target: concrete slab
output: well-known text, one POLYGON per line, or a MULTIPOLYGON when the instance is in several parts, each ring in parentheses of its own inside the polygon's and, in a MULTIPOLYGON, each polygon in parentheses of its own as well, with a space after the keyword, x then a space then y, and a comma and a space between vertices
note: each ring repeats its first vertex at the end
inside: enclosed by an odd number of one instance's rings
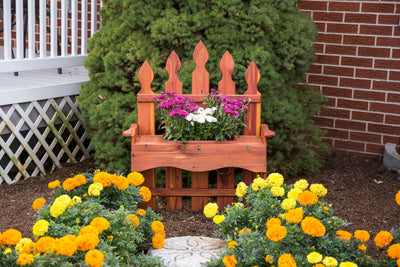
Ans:
POLYGON ((226 250, 226 242, 221 239, 197 236, 185 236, 181 237, 166 238, 164 247, 160 249, 152 249, 147 253, 152 256, 159 256, 164 259, 164 262, 167 267, 199 267, 201 263, 209 261, 212 258, 218 257, 218 255, 226 250))

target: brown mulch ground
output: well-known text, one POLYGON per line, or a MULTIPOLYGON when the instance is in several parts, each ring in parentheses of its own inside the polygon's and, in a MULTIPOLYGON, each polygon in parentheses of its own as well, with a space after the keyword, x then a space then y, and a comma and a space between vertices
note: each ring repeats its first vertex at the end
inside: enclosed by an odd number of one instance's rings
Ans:
MULTIPOLYGON (((352 223, 344 229, 353 232, 358 229, 369 230, 372 238, 381 230, 389 230, 400 223, 400 208, 395 201, 395 196, 400 188, 400 174, 387 170, 378 160, 349 155, 333 154, 328 157, 326 164, 322 169, 316 173, 293 178, 285 180, 287 184, 291 184, 301 178, 305 178, 311 183, 323 183, 329 192, 325 198, 328 203, 332 203, 337 216, 342 218, 352 223)), ((35 212, 31 207, 32 203, 36 198, 43 197, 47 199, 51 198, 51 190, 47 187, 48 183, 57 179, 61 181, 78 173, 94 171, 94 165, 91 159, 75 164, 68 164, 50 174, 43 177, 36 177, 20 181, 12 185, 8 185, 4 183, 0 185, 0 232, 13 228, 21 231, 24 237, 30 237, 32 227, 35 221, 35 212)), ((174 211, 165 210, 162 199, 159 200, 156 210, 160 215, 165 226, 167 237, 191 235, 211 236, 215 228, 212 222, 203 215, 201 211, 191 211, 189 199, 184 200, 184 210, 174 211)), ((371 244, 369 253, 372 257, 381 253, 371 244)))

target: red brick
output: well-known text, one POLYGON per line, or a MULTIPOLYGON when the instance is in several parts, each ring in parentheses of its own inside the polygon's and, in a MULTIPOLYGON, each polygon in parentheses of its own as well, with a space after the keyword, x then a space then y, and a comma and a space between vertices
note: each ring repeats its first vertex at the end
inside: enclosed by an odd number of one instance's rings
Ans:
POLYGON ((389 143, 393 143, 398 145, 400 144, 400 140, 398 136, 392 136, 384 135, 383 138, 383 142, 384 144, 389 143))
POLYGON ((314 22, 315 25, 319 33, 320 32, 325 32, 326 30, 326 23, 324 22, 314 22))
POLYGON ((390 57, 390 48, 386 48, 370 47, 359 47, 358 52, 358 56, 378 57, 390 57))
POLYGON ((332 33, 355 33, 355 35, 358 31, 358 25, 356 24, 337 23, 336 23, 328 23, 327 26, 327 30, 325 31, 332 33))
POLYGON ((357 100, 345 99, 338 99, 337 103, 337 107, 354 109, 359 110, 368 110, 368 102, 366 101, 357 100))
POLYGON ((352 96, 352 90, 338 87, 330 87, 324 86, 322 89, 322 93, 327 96, 333 96, 340 97, 351 98, 352 96))
POLYGON ((347 130, 340 130, 331 128, 329 129, 324 129, 328 131, 327 132, 325 135, 325 137, 330 137, 344 139, 348 139, 349 137, 349 131, 347 130))
POLYGON ((356 55, 357 46, 341 45, 331 45, 327 44, 326 46, 325 52, 326 54, 330 54, 349 55, 356 55))
POLYGON ((344 35, 343 39, 343 43, 345 44, 364 45, 368 45, 372 46, 375 45, 375 37, 371 36, 350 35, 349 35, 344 35))
POLYGON ((394 13, 395 9, 395 4, 377 3, 363 3, 361 8, 362 12, 367 12, 384 13, 394 13))
POLYGON ((360 111, 352 111, 352 114, 351 119, 354 120, 368 121, 372 122, 383 123, 384 117, 385 116, 381 113, 364 112, 360 111))
POLYGON ((350 87, 359 88, 370 89, 371 87, 371 80, 369 79, 357 79, 341 77, 340 80, 340 86, 343 87, 350 87))
POLYGON ((375 24, 376 22, 377 15, 373 14, 357 13, 346 13, 345 16, 345 22, 354 23, 364 23, 375 24))
POLYGON ((329 6, 328 10, 331 11, 360 11, 360 3, 352 2, 346 2, 340 1, 342 2, 329 2, 329 6))
POLYGON ((347 129, 361 131, 365 131, 366 129, 366 123, 364 122, 360 122, 349 120, 345 120, 337 119, 335 122, 335 128, 347 129))
POLYGON ((318 35, 317 42, 332 43, 339 43, 339 45, 342 41, 342 35, 338 34, 321 33, 321 31, 318 35))
POLYGON ((388 25, 398 24, 399 20, 399 16, 397 15, 379 15, 378 18, 378 24, 390 24, 388 25))
POLYGON ((314 84, 319 84, 332 85, 337 86, 338 82, 338 77, 326 76, 322 75, 318 75, 310 74, 309 77, 309 83, 314 84))
POLYGON ((375 62, 375 68, 392 69, 400 69, 400 60, 392 60, 376 59, 375 62))
MULTIPOLYGON (((392 52, 392 58, 400 58, 400 49, 393 49, 392 52)), ((399 41, 399 45, 400 47, 400 43, 399 41)))
POLYGON ((370 109, 371 111, 375 111, 389 113, 395 113, 400 110, 400 104, 395 104, 381 103, 371 102, 370 105, 370 109))
POLYGON ((354 93, 354 98, 357 99, 369 100, 378 101, 385 101, 386 94, 382 92, 378 91, 368 90, 355 90, 354 93))
POLYGON ((335 107, 336 105, 336 98, 332 97, 328 97, 328 99, 326 103, 325 102, 325 106, 331 107, 335 107))
POLYGON ((322 44, 314 43, 314 48, 316 53, 323 53, 324 49, 324 44, 322 44))
POLYGON ((400 125, 400 116, 392 115, 387 114, 385 118, 385 124, 391 124, 400 125))
POLYGON ((350 117, 350 111, 345 109, 338 109, 330 107, 329 109, 324 109, 320 111, 319 115, 322 116, 337 118, 349 119, 350 117))
POLYGON ((350 150, 364 151, 365 145, 364 143, 351 141, 339 140, 335 140, 334 144, 335 148, 340 148, 350 150))
POLYGON ((316 60, 313 62, 317 63, 333 65, 338 65, 340 57, 338 56, 319 54, 317 55, 316 56, 316 60))
POLYGON ((343 22, 343 13, 335 12, 314 12, 313 15, 313 20, 316 21, 328 21, 343 22))
MULTIPOLYGON (((390 93, 388 93, 387 102, 393 102, 400 103, 400 94, 390 93)), ((400 115, 400 109, 398 109, 396 113, 399 113, 400 115)))
POLYGON ((314 121, 316 125, 328 127, 333 127, 333 122, 334 120, 330 118, 314 117, 314 121))
POLYGON ((327 10, 327 2, 325 1, 304 1, 297 4, 298 8, 304 10, 327 10))
POLYGON ((366 67, 372 67, 373 60, 371 58, 357 57, 349 57, 343 56, 341 61, 341 65, 353 66, 366 67))
POLYGON ((350 139, 356 141, 362 141, 374 143, 381 143, 382 139, 382 135, 378 134, 374 134, 362 132, 350 132, 350 139))
POLYGON ((326 144, 330 147, 334 146, 333 145, 333 140, 328 138, 322 138, 322 142, 326 144))
POLYGON ((373 89, 381 90, 392 91, 399 91, 400 93, 400 82, 395 82, 377 81, 373 81, 373 89))
POLYGON ((400 136, 400 126, 394 126, 382 124, 368 123, 368 132, 384 133, 387 134, 400 136))
POLYGON ((393 35, 396 36, 400 36, 400 27, 394 27, 394 31, 393 35))
POLYGON ((390 71, 389 76, 389 80, 396 80, 400 81, 400 72, 394 71, 390 71))
POLYGON ((317 65, 313 64, 315 65, 311 65, 308 70, 307 72, 310 73, 318 74, 322 74, 322 67, 321 65, 317 65))
POLYGON ((387 71, 382 70, 370 69, 356 69, 356 77, 364 78, 381 79, 386 79, 387 77, 387 71))
POLYGON ((392 34, 392 26, 388 26, 372 25, 360 25, 360 34, 380 35, 384 35, 391 36, 392 34))
POLYGON ((350 76, 350 77, 354 76, 354 68, 343 67, 339 67, 325 66, 324 69, 324 74, 329 75, 346 76, 350 76))
POLYGON ((379 154, 383 154, 384 152, 384 145, 382 144, 366 144, 366 152, 376 153, 379 154))
POLYGON ((377 37, 377 46, 384 46, 399 47, 400 43, 400 38, 392 37, 377 37))

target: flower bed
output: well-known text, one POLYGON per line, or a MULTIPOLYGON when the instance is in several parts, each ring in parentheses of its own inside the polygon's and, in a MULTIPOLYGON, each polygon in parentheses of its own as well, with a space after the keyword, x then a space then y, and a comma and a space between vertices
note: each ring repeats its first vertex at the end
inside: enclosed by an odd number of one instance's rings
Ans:
POLYGON ((159 217, 150 209, 145 210, 138 208, 139 202, 151 200, 151 191, 146 186, 140 186, 144 180, 143 176, 139 173, 134 172, 124 176, 102 172, 96 172, 92 174, 80 174, 65 180, 61 186, 59 180, 49 183, 49 187, 53 189, 54 199, 47 205, 45 199, 39 198, 33 202, 32 207, 38 212, 37 221, 32 230, 35 239, 22 238, 20 231, 10 229, 0 234, 0 260, 1 266, 18 266, 22 265, 41 266, 87 266, 93 267, 100 266, 163 266, 159 258, 146 256, 144 252, 152 245, 155 249, 163 247, 165 235, 163 224, 159 221, 159 217))

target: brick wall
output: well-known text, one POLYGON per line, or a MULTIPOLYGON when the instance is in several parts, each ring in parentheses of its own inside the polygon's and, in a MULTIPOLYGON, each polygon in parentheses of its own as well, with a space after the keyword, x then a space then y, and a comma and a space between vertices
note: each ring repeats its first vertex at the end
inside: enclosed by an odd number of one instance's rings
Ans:
POLYGON ((383 155, 385 143, 394 143, 399 144, 400 138, 400 4, 398 0, 375 1, 323 0, 306 0, 298 4, 299 8, 313 19, 319 32, 317 41, 315 42, 316 58, 306 75, 306 82, 320 89, 324 95, 328 97, 329 110, 323 110, 316 118, 316 123, 328 132, 323 140, 331 146, 333 151, 349 153, 378 158, 383 155))

